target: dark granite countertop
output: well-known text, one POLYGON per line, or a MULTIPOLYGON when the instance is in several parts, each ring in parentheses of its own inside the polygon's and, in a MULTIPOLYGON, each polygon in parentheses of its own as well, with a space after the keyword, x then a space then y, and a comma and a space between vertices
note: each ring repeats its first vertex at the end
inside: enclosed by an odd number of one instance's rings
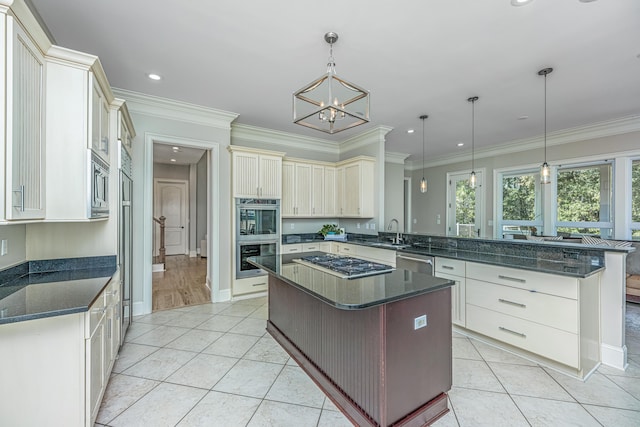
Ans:
MULTIPOLYGON (((410 235, 403 236, 409 240, 407 244, 398 247, 380 246, 381 243, 390 243, 388 238, 371 235, 349 235, 348 240, 340 243, 346 243, 396 251, 404 253, 448 258, 514 268, 578 278, 585 278, 604 270, 604 250, 611 250, 606 248, 572 244, 557 245, 537 242, 533 243, 525 241, 490 241, 467 239, 458 247, 442 247, 443 241, 432 244, 428 244, 422 240, 422 236, 410 235)), ((301 235, 301 241, 316 241, 319 236, 314 240, 315 235, 301 235)), ((628 252, 628 248, 614 248, 628 252)))
POLYGON ((15 267, 0 272, 0 324, 11 323, 87 311, 109 282, 116 270, 115 256, 106 256, 53 260, 29 261, 15 267))
MULTIPOLYGON (((380 305, 422 294, 439 290, 453 285, 453 281, 402 269, 397 269, 392 272, 352 279, 345 279, 304 264, 297 263, 293 259, 300 258, 300 254, 278 254, 266 256, 253 257, 248 260, 288 283, 337 308, 346 310, 363 309, 380 305)), ((310 252, 306 255, 322 255, 322 252, 310 252)))

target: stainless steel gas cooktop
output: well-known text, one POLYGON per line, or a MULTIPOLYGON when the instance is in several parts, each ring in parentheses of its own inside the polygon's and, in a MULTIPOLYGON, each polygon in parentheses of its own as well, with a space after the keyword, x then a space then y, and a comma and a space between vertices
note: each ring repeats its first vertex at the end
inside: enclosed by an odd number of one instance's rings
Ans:
POLYGON ((340 277, 349 279, 385 273, 395 270, 392 266, 352 257, 329 254, 316 256, 306 256, 296 260, 303 264, 309 264, 313 267, 323 270, 340 277))

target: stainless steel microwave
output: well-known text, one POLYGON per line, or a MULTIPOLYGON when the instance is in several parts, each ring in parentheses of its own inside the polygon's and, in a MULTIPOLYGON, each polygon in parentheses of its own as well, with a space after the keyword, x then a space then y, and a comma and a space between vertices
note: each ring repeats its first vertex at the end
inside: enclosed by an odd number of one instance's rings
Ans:
POLYGON ((88 187, 89 191, 88 198, 88 214, 89 218, 109 217, 109 167, 100 156, 89 148, 88 187))

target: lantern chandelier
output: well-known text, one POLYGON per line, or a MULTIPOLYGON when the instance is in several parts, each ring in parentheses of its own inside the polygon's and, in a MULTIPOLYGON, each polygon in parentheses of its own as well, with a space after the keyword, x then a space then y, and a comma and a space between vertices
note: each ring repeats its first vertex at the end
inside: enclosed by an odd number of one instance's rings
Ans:
POLYGON ((335 62, 333 56, 333 45, 338 39, 338 34, 329 31, 324 37, 325 41, 330 45, 330 49, 326 74, 308 84, 293 94, 293 122, 298 124, 327 133, 332 134, 369 122, 369 107, 370 95, 369 91, 338 77, 335 70, 335 62))

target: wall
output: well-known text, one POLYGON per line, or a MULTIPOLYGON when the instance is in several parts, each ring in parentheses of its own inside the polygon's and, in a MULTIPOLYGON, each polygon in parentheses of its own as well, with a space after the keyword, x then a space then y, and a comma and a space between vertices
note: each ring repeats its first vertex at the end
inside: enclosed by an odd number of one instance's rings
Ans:
MULTIPOLYGON (((412 177, 413 184, 412 195, 412 216, 417 221, 413 225, 413 232, 438 235, 444 235, 446 231, 446 194, 447 188, 446 177, 447 173, 455 172, 470 171, 470 159, 437 166, 427 167, 425 171, 425 177, 428 182, 428 190, 426 194, 419 193, 418 184, 422 176, 422 169, 411 171, 405 171, 405 175, 412 177), (436 217, 440 213, 442 220, 440 225, 436 224, 436 217)), ((602 159, 611 158, 614 153, 634 152, 640 154, 640 132, 630 132, 623 134, 548 146, 547 153, 547 158, 550 164, 555 165, 574 159, 581 159, 594 156, 602 159)), ((541 147, 512 153, 493 155, 489 157, 480 157, 476 153, 475 164, 476 171, 485 168, 485 212, 484 237, 493 237, 493 227, 488 225, 488 221, 493 220, 494 208, 493 185, 494 169, 522 167, 539 167, 543 160, 543 152, 541 147)))
MULTIPOLYGON (((385 222, 383 231, 387 230, 389 222, 394 218, 399 221, 398 228, 400 232, 404 233, 406 229, 404 222, 404 165, 400 164, 385 162, 385 169, 384 210, 385 222)), ((396 231, 395 223, 392 231, 396 231)))
POLYGON ((200 241, 206 238, 205 237, 207 233, 207 184, 208 169, 206 152, 196 165, 196 179, 197 183, 196 194, 196 245, 201 252, 200 241))
POLYGON ((110 219, 89 222, 75 223, 36 223, 26 225, 26 257, 30 260, 112 255, 116 255, 117 249, 117 233, 115 229, 116 213, 112 210, 110 219))
POLYGON ((26 255, 26 248, 25 244, 26 240, 26 225, 0 225, 0 239, 2 240, 6 239, 8 251, 6 255, 0 257, 0 270, 19 264, 27 260, 26 255))
POLYGON ((211 283, 213 299, 226 299, 230 298, 231 262, 227 256, 231 243, 231 231, 229 225, 231 221, 230 187, 231 167, 230 154, 226 148, 230 142, 230 123, 237 115, 225 112, 123 90, 116 89, 117 96, 126 100, 137 134, 133 144, 134 193, 133 198, 138 202, 133 214, 134 237, 133 242, 133 290, 134 314, 143 314, 151 311, 151 263, 152 167, 152 146, 155 141, 211 150, 212 162, 208 185, 206 224, 210 227, 209 240, 209 267, 207 278, 211 283), (215 252, 218 256, 210 256, 215 252))
POLYGON ((189 165, 175 165, 158 163, 154 163, 153 168, 153 174, 154 178, 172 179, 179 180, 184 180, 189 181, 189 165))

